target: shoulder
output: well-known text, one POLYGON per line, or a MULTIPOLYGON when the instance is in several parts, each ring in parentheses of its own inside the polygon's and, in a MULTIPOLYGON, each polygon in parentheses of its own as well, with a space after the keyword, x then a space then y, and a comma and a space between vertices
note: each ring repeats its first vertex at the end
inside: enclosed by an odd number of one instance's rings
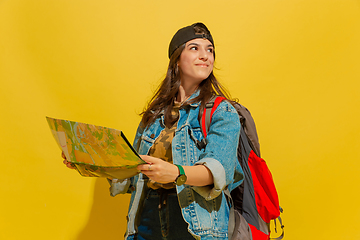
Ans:
POLYGON ((237 111, 233 105, 227 100, 223 100, 217 107, 214 111, 211 118, 211 121, 214 125, 215 122, 218 123, 232 125, 236 126, 236 128, 240 128, 240 120, 239 115, 237 111))
POLYGON ((137 129, 136 134, 142 134, 142 132, 143 132, 145 128, 143 122, 141 121, 138 126, 137 129))
POLYGON ((223 100, 218 106, 215 111, 214 114, 217 112, 229 112, 236 113, 237 115, 237 110, 235 108, 230 102, 229 100, 223 100))

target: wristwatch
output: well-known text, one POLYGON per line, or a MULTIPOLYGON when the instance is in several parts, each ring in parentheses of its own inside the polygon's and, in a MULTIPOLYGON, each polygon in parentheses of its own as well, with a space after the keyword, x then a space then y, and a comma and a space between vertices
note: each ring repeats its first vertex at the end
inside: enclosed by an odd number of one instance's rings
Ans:
POLYGON ((181 186, 182 185, 186 182, 187 178, 187 176, 185 174, 183 167, 180 165, 174 165, 177 166, 179 170, 179 174, 175 180, 175 182, 174 182, 177 186, 181 186))

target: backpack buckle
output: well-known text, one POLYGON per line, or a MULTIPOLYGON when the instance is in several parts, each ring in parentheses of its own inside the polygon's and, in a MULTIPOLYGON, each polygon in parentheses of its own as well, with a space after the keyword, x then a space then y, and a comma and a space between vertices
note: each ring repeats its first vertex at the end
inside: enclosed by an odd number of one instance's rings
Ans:
POLYGON ((214 106, 214 102, 209 102, 205 104, 205 108, 212 108, 214 106))

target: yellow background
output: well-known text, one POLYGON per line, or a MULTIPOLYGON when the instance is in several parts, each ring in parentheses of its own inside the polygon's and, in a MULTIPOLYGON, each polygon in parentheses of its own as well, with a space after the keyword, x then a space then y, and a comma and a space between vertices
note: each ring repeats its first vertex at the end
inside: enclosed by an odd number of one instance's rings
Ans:
POLYGON ((284 209, 285 239, 337 239, 360 240, 360 196, 360 141, 359 84, 360 70, 360 2, 355 0, 267 0, 199 1, 187 0, 182 1, 66 0, 0 0, 0 110, 1 131, 0 142, 1 158, 0 239, 122 239, 129 196, 109 197, 107 182, 103 179, 85 178, 63 166, 59 150, 47 125, 45 116, 85 122, 120 129, 132 140, 143 108, 164 75, 167 65, 167 49, 169 41, 177 29, 198 21, 205 22, 214 36, 216 48, 216 76, 240 102, 251 110, 257 125, 263 155, 272 171, 280 197, 280 204, 284 209))

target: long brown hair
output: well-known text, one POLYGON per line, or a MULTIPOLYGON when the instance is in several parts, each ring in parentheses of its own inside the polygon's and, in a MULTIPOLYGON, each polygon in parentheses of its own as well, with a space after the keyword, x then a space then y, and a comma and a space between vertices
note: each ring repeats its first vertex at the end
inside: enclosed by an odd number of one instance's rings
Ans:
MULTIPOLYGON (((145 127, 154 122, 161 112, 164 111, 165 121, 166 126, 171 127, 177 120, 177 118, 173 118, 172 114, 173 104, 178 94, 180 83, 180 76, 178 67, 178 63, 181 54, 185 47, 185 43, 178 47, 171 56, 165 78, 160 84, 145 110, 139 115, 142 115, 142 125, 145 127)), ((213 95, 219 95, 230 99, 229 95, 222 85, 216 79, 212 71, 209 76, 200 83, 198 89, 200 92, 198 96, 190 101, 186 102, 184 105, 197 102, 205 103, 208 102, 213 95)), ((201 34, 209 34, 208 31, 200 26, 195 25, 194 28, 196 33, 201 34)), ((201 104, 200 110, 200 114, 203 112, 205 104, 201 104)), ((213 53, 215 59, 215 48, 213 53)))

